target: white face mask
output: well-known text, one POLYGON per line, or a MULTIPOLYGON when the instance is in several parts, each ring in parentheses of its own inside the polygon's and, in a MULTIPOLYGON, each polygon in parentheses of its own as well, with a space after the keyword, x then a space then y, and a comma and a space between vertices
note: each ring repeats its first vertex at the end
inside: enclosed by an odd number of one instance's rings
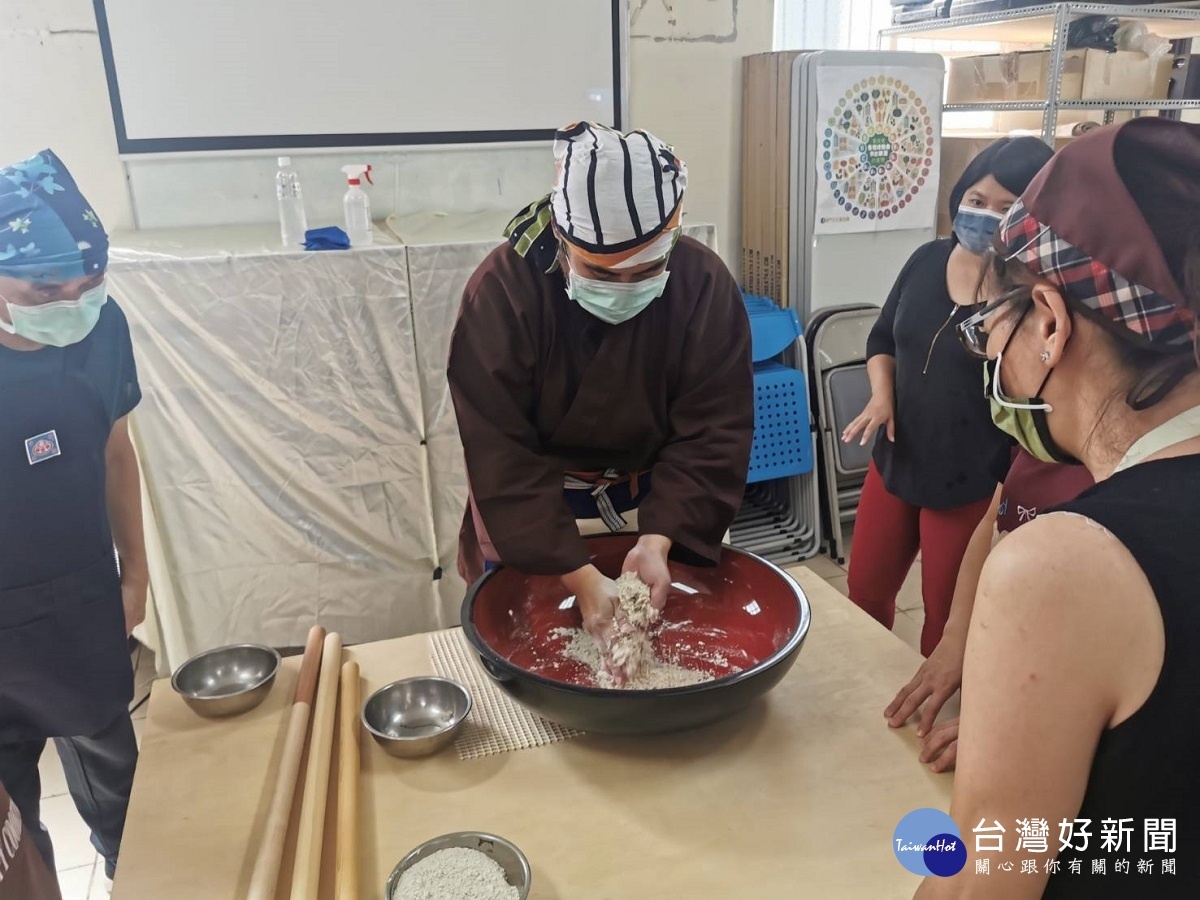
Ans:
POLYGON ((6 305, 11 322, 0 321, 0 329, 39 344, 57 347, 65 347, 82 341, 94 328, 108 297, 106 282, 102 281, 99 285, 85 292, 76 300, 55 301, 35 306, 16 305, 0 299, 6 305))
POLYGON ((585 278, 568 269, 567 290, 568 297, 595 317, 610 324, 620 324, 635 317, 663 293, 670 273, 666 271, 648 279, 630 283, 609 282, 585 278))

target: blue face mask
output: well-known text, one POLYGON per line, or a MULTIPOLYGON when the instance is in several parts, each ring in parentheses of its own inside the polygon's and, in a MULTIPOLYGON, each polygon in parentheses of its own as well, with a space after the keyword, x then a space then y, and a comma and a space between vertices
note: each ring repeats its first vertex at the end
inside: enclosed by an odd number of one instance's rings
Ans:
POLYGON ((992 248, 994 237, 1003 218, 1003 214, 984 209, 962 206, 955 217, 953 225, 954 234, 965 249, 976 256, 984 256, 992 248))
POLYGON ((669 276, 669 270, 646 280, 630 283, 621 283, 588 279, 568 270, 567 291, 569 298, 595 317, 609 324, 619 324, 634 318, 663 293, 669 276))
POLYGON ((11 322, 0 321, 0 329, 39 344, 57 347, 65 347, 82 341, 94 329, 108 296, 105 282, 83 293, 78 300, 50 302, 36 306, 25 306, 9 303, 0 299, 6 305, 11 322))

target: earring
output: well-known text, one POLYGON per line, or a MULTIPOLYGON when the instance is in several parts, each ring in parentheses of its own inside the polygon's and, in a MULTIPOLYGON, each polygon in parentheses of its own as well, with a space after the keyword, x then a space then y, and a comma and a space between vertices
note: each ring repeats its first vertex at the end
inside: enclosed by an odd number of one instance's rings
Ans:
POLYGON ((1048 363, 1050 359, 1050 355, 1049 351, 1043 351, 1040 355, 1040 360, 1044 363, 1048 363))

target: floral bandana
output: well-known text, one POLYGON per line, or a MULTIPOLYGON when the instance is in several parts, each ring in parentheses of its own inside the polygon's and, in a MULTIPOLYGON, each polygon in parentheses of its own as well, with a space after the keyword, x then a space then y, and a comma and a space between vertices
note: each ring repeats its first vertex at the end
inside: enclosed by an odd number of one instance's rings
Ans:
POLYGON ((0 169, 0 275, 31 281, 62 281, 91 276, 106 269, 108 256, 108 237, 100 221, 61 160, 49 149, 30 158, 0 169))

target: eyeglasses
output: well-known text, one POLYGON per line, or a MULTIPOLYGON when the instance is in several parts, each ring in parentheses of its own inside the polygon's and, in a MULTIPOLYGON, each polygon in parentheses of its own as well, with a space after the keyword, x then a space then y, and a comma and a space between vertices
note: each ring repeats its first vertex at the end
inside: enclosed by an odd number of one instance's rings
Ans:
POLYGON ((984 325, 1010 302, 1028 294, 1028 288, 1018 288, 986 304, 978 311, 959 324, 957 330, 960 341, 966 350, 973 356, 984 360, 989 359, 987 349, 988 333, 984 325))

